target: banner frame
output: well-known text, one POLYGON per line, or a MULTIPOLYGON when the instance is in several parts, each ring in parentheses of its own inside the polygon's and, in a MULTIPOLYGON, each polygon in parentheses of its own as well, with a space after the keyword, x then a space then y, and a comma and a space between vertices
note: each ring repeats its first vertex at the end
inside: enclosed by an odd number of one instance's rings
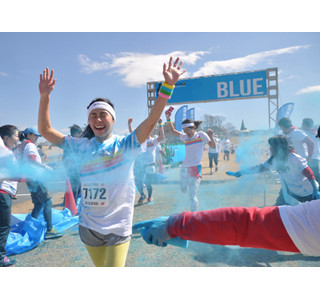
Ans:
MULTIPOLYGON (((267 87, 268 109, 268 114, 269 128, 271 128, 272 122, 276 128, 276 117, 278 113, 279 107, 279 99, 278 95, 279 91, 278 84, 278 67, 260 70, 256 70, 223 74, 210 75, 204 76, 185 78, 181 80, 191 80, 201 78, 224 76, 232 75, 245 74, 249 73, 265 71, 266 73, 267 87)), ((148 113, 149 115, 156 99, 156 84, 163 82, 161 81, 154 81, 150 82, 147 82, 147 99, 148 113)), ((218 102, 229 101, 260 99, 267 97, 263 95, 261 96, 252 96, 245 98, 227 98, 210 100, 196 101, 193 102, 191 101, 167 104, 169 105, 182 105, 196 103, 218 102)))

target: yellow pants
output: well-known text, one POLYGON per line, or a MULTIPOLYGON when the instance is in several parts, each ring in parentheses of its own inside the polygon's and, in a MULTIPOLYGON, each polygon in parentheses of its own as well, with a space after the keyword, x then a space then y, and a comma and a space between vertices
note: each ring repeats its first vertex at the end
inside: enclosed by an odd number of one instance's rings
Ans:
POLYGON ((85 244, 87 250, 93 262, 96 267, 124 267, 125 265, 127 255, 130 243, 130 241, 124 243, 110 246, 105 246, 95 247, 89 246, 85 244))

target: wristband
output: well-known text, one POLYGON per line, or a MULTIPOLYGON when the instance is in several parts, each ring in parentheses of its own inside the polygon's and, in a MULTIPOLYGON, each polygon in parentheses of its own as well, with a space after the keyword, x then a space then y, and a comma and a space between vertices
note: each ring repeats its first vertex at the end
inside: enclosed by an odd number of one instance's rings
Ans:
POLYGON ((164 98, 168 100, 170 99, 170 96, 168 95, 166 95, 159 91, 158 96, 164 98))
POLYGON ((160 128, 164 125, 161 123, 158 125, 159 127, 160 128))
POLYGON ((175 87, 174 85, 170 85, 164 82, 163 82, 161 86, 158 94, 159 96, 168 100, 170 99, 173 92, 174 87, 175 87))
POLYGON ((167 123, 171 123, 171 119, 167 119, 167 123))

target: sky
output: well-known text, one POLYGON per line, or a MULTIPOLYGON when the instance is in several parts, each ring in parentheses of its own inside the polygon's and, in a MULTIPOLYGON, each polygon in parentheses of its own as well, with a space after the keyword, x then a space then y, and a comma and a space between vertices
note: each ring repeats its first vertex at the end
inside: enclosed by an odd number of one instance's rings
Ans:
MULTIPOLYGON (((69 134, 69 126, 76 124, 83 126, 87 123, 86 107, 95 97, 107 97, 115 104, 117 119, 113 131, 118 134, 128 133, 127 124, 128 118, 133 117, 133 128, 137 127, 148 115, 146 82, 163 80, 162 65, 169 60, 170 56, 179 57, 184 62, 183 67, 186 71, 182 78, 233 73, 265 69, 274 67, 278 68, 279 82, 279 106, 289 102, 295 102, 292 118, 294 125, 299 126, 304 117, 312 117, 316 124, 320 123, 318 116, 320 108, 320 32, 314 32, 0 32, 0 99, 1 107, 0 116, 1 124, 13 124, 22 130, 29 126, 37 126, 37 114, 39 99, 38 85, 39 75, 45 67, 54 68, 57 82, 51 97, 50 107, 52 126, 65 134, 69 134)), ((249 130, 267 129, 269 125, 268 112, 268 98, 246 100, 189 104, 189 108, 195 107, 195 119, 201 120, 204 114, 222 115, 239 130, 243 120, 249 130)), ((176 110, 181 106, 174 105, 176 110)))

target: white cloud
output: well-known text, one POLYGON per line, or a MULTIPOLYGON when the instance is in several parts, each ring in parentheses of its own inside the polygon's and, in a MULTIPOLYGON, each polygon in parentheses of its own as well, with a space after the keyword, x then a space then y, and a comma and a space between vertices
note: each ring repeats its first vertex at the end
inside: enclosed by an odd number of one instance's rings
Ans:
MULTIPOLYGON (((146 53, 123 52, 118 55, 113 55, 106 53, 100 60, 95 61, 83 54, 78 55, 78 60, 81 67, 81 71, 88 74, 99 71, 106 71, 120 75, 127 86, 132 87, 139 87, 143 86, 150 81, 157 81, 162 79, 162 70, 163 62, 167 62, 169 57, 179 57, 184 63, 184 65, 193 65, 207 53, 207 51, 200 51, 188 53, 181 51, 174 51, 170 53, 157 55, 146 53)), ((242 71, 251 68, 267 59, 271 59, 280 55, 294 53, 302 49, 309 48, 308 44, 290 47, 251 54, 244 57, 221 61, 208 61, 196 72, 192 75, 193 77, 242 71)), ((182 77, 190 77, 187 71, 182 77)))
POLYGON ((297 93, 297 95, 311 93, 316 92, 320 92, 320 85, 316 85, 318 86, 311 86, 306 88, 300 89, 297 93))
POLYGON ((78 60, 82 68, 81 71, 89 74, 98 71, 105 70, 109 68, 109 63, 105 62, 99 62, 93 61, 86 56, 81 54, 78 56, 78 60))
POLYGON ((0 76, 5 77, 9 76, 8 75, 8 74, 4 72, 0 72, 0 76))
POLYGON ((226 73, 243 71, 247 69, 253 67, 264 60, 268 58, 269 59, 283 54, 287 54, 296 52, 302 49, 310 47, 306 45, 304 46, 296 46, 285 48, 267 51, 260 52, 253 54, 248 55, 244 57, 221 61, 210 61, 205 63, 203 67, 193 74, 194 77, 215 74, 219 74, 226 73))
MULTIPOLYGON (((139 87, 144 85, 150 81, 157 81, 162 79, 162 67, 164 62, 168 63, 168 57, 172 56, 174 58, 179 57, 181 61, 183 61, 184 65, 193 65, 207 52, 203 51, 188 53, 181 51, 176 51, 166 54, 152 55, 154 54, 126 52, 122 53, 118 56, 113 56, 106 53, 101 62, 93 61, 85 55, 81 54, 78 57, 82 72, 89 73, 105 70, 119 74, 127 85, 131 87, 139 87)), ((183 76, 187 76, 186 72, 183 76)))

